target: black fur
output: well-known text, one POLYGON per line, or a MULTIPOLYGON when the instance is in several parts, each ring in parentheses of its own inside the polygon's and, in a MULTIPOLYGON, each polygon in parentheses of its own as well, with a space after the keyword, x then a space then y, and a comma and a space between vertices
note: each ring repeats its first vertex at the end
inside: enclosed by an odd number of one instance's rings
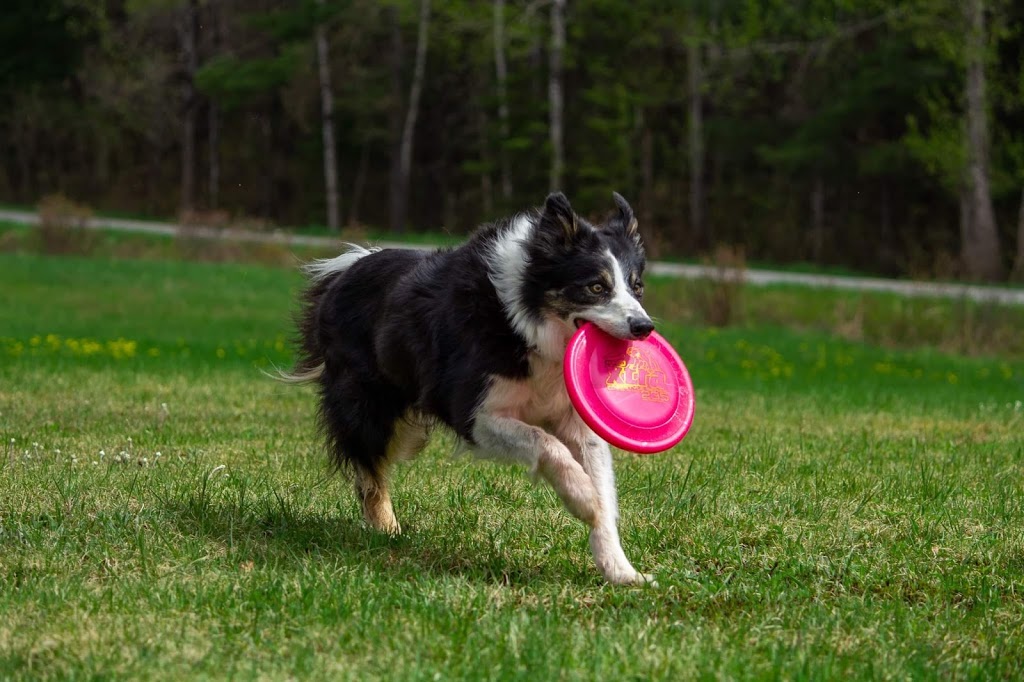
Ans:
MULTIPOLYGON (((355 466, 371 476, 379 474, 397 420, 412 409, 451 428, 462 438, 471 443, 474 417, 491 377, 524 378, 530 373, 528 341, 514 330, 492 281, 489 260, 495 244, 513 228, 515 217, 480 228, 464 246, 430 253, 387 249, 364 256, 343 271, 314 282, 304 295, 305 306, 299 324, 301 346, 296 375, 324 366, 317 379, 320 390, 320 419, 335 466, 355 466)), ((610 249, 628 269, 628 276, 638 280, 643 271, 643 250, 631 231, 632 211, 620 210, 598 230, 575 214, 563 194, 550 195, 543 211, 525 214, 537 226, 525 249, 526 263, 520 297, 528 315, 540 321, 547 310, 571 305, 606 263, 600 256, 610 249)))

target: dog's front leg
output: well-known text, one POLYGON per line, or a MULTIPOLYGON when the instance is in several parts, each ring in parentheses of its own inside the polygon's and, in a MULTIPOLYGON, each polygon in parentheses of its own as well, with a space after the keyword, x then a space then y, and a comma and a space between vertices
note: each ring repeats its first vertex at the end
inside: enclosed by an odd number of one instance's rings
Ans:
POLYGON ((479 413, 474 426, 473 435, 478 448, 485 454, 524 464, 536 471, 550 484, 570 512, 590 527, 590 544, 597 566, 607 581, 614 584, 653 583, 652 577, 637 572, 627 559, 621 547, 617 527, 617 502, 610 450, 606 444, 588 431, 588 437, 567 441, 572 448, 544 430, 513 418, 479 413))
POLYGON ((598 495, 600 513, 590 532, 590 544, 595 561, 600 571, 609 582, 615 584, 654 584, 653 576, 637 572, 624 553, 619 536, 617 494, 611 452, 608 444, 575 418, 569 418, 558 431, 574 457, 579 462, 592 480, 598 495))
POLYGON ((472 432, 475 443, 481 454, 524 464, 548 481, 570 513, 594 528, 603 513, 600 507, 600 496, 591 478, 565 445, 556 438, 542 429, 513 418, 485 413, 477 414, 472 432))

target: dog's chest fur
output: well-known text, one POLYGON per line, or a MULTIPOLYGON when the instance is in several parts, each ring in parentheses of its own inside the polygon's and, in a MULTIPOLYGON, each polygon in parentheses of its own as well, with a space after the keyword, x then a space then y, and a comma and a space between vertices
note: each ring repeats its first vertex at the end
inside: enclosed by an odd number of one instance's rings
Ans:
POLYGON ((538 353, 531 353, 529 361, 530 373, 527 378, 514 380, 501 377, 494 378, 482 401, 481 410, 494 415, 514 418, 535 426, 551 426, 558 425, 575 416, 564 382, 562 362, 543 358, 538 353))

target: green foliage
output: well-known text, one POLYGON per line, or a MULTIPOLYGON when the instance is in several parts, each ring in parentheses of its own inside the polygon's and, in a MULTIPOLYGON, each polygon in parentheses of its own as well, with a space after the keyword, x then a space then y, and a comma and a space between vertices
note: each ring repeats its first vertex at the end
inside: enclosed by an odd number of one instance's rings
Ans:
POLYGON ((266 58, 242 59, 230 56, 220 56, 212 59, 196 74, 196 83, 199 88, 213 98, 218 104, 230 108, 239 108, 254 98, 271 94, 281 88, 293 78, 302 58, 307 56, 307 51, 294 47, 278 55, 266 58))
MULTIPOLYGON (((601 214, 612 188, 626 195, 649 223, 644 229, 671 255, 699 258, 685 238, 690 212, 688 52, 695 47, 701 58, 705 207, 712 240, 742 246, 752 259, 775 261, 807 260, 811 191, 819 186, 826 234, 818 263, 907 274, 924 247, 935 262, 951 258, 959 237, 956 192, 966 157, 962 142, 965 16, 961 4, 940 0, 720 0, 568 2, 564 61, 566 189, 583 213, 601 214)), ((417 0, 340 0, 235 4, 199 2, 197 102, 184 103, 181 34, 185 0, 134 0, 121 7, 70 0, 46 0, 30 5, 18 0, 0 28, 0 42, 16 47, 0 55, 0 89, 12 94, 0 106, 0 197, 29 204, 56 190, 103 208, 167 215, 176 214, 184 112, 195 106, 198 165, 220 159, 219 208, 288 225, 319 221, 323 208, 320 92, 313 33, 321 25, 329 42, 340 189, 359 224, 387 225, 391 164, 404 119, 416 37, 417 0)), ((412 171, 410 214, 418 230, 467 231, 486 218, 538 204, 549 189, 548 100, 549 4, 527 0, 505 2, 503 47, 508 67, 508 133, 502 131, 495 68, 492 2, 435 2, 412 171), (501 197, 502 161, 507 161, 512 197, 501 197)), ((1006 0, 988 0, 989 43, 984 56, 989 80, 991 167, 997 221, 1006 233, 1017 217, 1024 166, 1024 30, 1024 8, 1006 0)), ((209 182, 200 182, 198 201, 210 202, 209 182)))
MULTIPOLYGON (((5 99, 15 93, 33 86, 50 85, 72 76, 81 63, 83 52, 96 37, 97 26, 96 16, 90 5, 84 2, 59 0, 10 0, 4 4, 3 19, 0 23, 0 45, 4 46, 0 54, 0 94, 5 99)), ((10 104, 6 101, 0 101, 0 111, 10 104)))

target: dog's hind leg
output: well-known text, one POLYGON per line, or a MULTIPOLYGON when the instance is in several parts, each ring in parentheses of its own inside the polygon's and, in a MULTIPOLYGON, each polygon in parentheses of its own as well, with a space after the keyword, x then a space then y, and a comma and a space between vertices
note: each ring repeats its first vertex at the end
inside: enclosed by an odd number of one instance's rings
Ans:
POLYGON ((351 468, 355 475, 355 487, 366 522, 374 529, 391 534, 400 533, 400 527, 395 516, 387 484, 387 475, 393 461, 421 446, 409 421, 403 418, 407 407, 398 391, 376 377, 356 375, 348 371, 331 371, 331 364, 322 379, 321 420, 328 443, 328 449, 336 466, 341 470, 351 468))
POLYGON ((393 535, 401 534, 401 528, 394 511, 389 491, 388 476, 392 467, 395 462, 413 458, 423 449, 429 437, 429 429, 419 416, 413 413, 408 413, 394 423, 393 433, 387 445, 385 456, 378 464, 374 472, 357 465, 355 481, 356 493, 360 500, 364 519, 368 525, 376 530, 393 535))
POLYGON ((371 473, 358 467, 355 477, 355 487, 356 493, 360 500, 364 520, 372 529, 391 535, 397 535, 401 533, 401 528, 394 511, 384 472, 371 473))

